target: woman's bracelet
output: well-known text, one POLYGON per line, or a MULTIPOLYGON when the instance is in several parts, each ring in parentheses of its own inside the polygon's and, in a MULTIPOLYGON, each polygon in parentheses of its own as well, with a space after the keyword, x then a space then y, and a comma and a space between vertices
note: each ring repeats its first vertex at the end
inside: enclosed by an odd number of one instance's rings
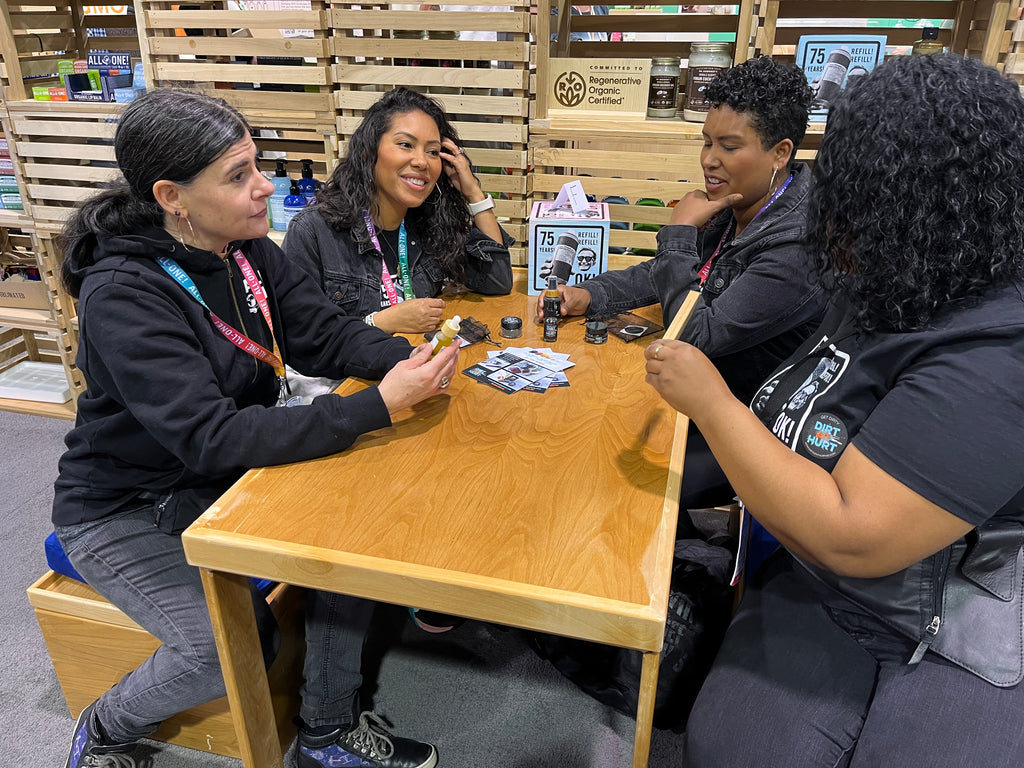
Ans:
POLYGON ((376 311, 367 315, 363 319, 364 323, 371 327, 376 327, 374 318, 376 311))
POLYGON ((485 199, 475 203, 468 203, 468 208, 471 216, 475 216, 487 210, 492 210, 495 206, 493 198, 489 193, 485 198, 485 199))

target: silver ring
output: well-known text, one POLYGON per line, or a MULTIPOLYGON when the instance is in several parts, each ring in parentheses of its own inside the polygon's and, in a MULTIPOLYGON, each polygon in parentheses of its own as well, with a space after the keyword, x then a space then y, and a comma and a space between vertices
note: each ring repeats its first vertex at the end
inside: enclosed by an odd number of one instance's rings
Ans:
POLYGON ((464 149, 460 147, 460 148, 457 149, 457 154, 462 155, 466 154, 465 153, 464 149))
POLYGON ((449 387, 450 382, 447 376, 442 376, 440 386, 441 389, 445 389, 449 387))
POLYGON ((652 357, 657 360, 660 360, 660 351, 663 345, 659 343, 654 349, 652 353, 652 357))

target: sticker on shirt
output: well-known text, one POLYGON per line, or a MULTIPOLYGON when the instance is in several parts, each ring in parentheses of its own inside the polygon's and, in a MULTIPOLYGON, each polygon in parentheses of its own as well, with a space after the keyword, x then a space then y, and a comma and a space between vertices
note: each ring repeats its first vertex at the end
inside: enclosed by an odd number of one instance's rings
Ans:
MULTIPOLYGON (((256 298, 252 293, 251 289, 247 281, 243 281, 243 286, 246 304, 250 314, 255 314, 260 311, 256 298)), ((257 277, 262 287, 265 286, 262 276, 257 269, 256 271, 257 277)))
POLYGON ((801 444, 806 452, 818 459, 831 459, 837 457, 845 447, 848 441, 848 431, 844 422, 832 413, 822 412, 813 415, 805 423, 800 439, 801 444))
POLYGON ((848 366, 850 356, 829 344, 822 348, 818 348, 791 366, 781 371, 765 383, 755 395, 751 403, 751 411, 783 442, 796 451, 802 443, 801 438, 814 431, 810 415, 818 412, 814 404, 835 386, 848 366))

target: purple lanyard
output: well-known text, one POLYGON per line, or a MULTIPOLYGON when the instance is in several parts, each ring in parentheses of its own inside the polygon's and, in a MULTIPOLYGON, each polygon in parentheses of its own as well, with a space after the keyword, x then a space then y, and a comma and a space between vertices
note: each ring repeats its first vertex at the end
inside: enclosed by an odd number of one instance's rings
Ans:
MULTIPOLYGON (((698 274, 700 284, 703 285, 710 273, 711 266, 727 239, 734 226, 730 225, 723 233, 722 237, 711 257, 704 264, 698 274)), ((751 220, 748 227, 756 220, 758 216, 776 201, 783 193, 793 179, 793 175, 791 173, 784 183, 760 209, 751 220)))

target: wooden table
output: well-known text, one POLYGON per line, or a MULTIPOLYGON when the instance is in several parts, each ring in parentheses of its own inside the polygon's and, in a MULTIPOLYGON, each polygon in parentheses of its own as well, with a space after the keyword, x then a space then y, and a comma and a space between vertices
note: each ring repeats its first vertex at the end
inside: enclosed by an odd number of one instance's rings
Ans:
MULTIPOLYGON (((563 320, 556 343, 543 344, 541 327, 532 322, 535 298, 518 292, 506 297, 463 296, 450 301, 446 316, 456 313, 485 322, 505 347, 544 346, 572 354, 568 388, 506 394, 458 373, 447 392, 396 416, 393 427, 363 436, 345 453, 323 459, 250 471, 182 535, 188 561, 201 568, 245 768, 279 768, 283 763, 272 722, 272 710, 246 579, 254 576, 641 650, 644 654, 633 766, 647 766, 659 656, 663 641, 687 420, 666 405, 644 380, 644 347, 659 334, 627 344, 613 336, 603 345, 584 344, 581 318, 563 320), (515 314, 525 319, 522 339, 499 339, 500 318, 515 314)), ((482 341, 460 352, 460 372, 496 348, 482 341)), ((348 381, 340 391, 354 391, 367 383, 348 381)))

